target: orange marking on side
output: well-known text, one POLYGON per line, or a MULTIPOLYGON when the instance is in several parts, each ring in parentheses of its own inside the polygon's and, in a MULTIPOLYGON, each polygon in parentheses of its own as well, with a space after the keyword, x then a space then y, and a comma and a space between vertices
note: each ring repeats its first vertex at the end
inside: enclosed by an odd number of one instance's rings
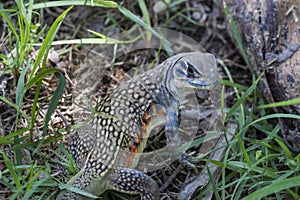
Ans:
POLYGON ((138 132, 138 137, 142 139, 143 138, 146 136, 147 123, 151 122, 150 121, 150 116, 146 113, 144 113, 144 117, 147 121, 146 123, 144 122, 141 116, 140 115, 140 120, 142 127, 141 126, 142 130, 138 132))
POLYGON ((152 118, 156 117, 157 116, 165 114, 164 110, 162 108, 158 110, 160 111, 157 111, 157 106, 153 103, 151 103, 152 113, 152 118))
POLYGON ((125 163, 126 167, 130 167, 134 157, 139 151, 138 145, 141 144, 142 140, 146 137, 147 131, 147 125, 150 123, 151 119, 156 117, 157 116, 165 114, 164 110, 163 109, 159 109, 159 111, 154 103, 151 103, 149 112, 145 112, 142 114, 144 115, 139 117, 140 123, 141 123, 141 127, 139 127, 138 132, 136 137, 134 137, 134 141, 130 141, 129 144, 129 148, 127 154, 125 163), (151 110, 151 114, 150 112, 151 110), (146 119, 146 123, 145 121, 146 119))

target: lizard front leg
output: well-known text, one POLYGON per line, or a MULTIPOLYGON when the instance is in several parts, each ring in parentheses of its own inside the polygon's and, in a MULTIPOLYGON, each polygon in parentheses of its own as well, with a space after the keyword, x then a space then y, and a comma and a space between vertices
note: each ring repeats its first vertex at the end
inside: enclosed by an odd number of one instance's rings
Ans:
POLYGON ((179 127, 178 112, 176 112, 170 109, 167 109, 166 123, 165 126, 165 132, 167 140, 167 146, 172 149, 177 148, 181 145, 181 141, 179 137, 178 130, 179 127))
MULTIPOLYGON (((171 109, 167 109, 167 113, 165 129, 167 140, 167 146, 171 151, 175 151, 181 144, 182 143, 178 133, 179 127, 179 125, 178 112, 175 111, 171 109)), ((189 154, 184 151, 181 155, 178 160, 179 162, 194 169, 195 170, 197 170, 195 165, 192 163, 198 163, 199 161, 194 158, 193 157, 193 156, 189 154)))

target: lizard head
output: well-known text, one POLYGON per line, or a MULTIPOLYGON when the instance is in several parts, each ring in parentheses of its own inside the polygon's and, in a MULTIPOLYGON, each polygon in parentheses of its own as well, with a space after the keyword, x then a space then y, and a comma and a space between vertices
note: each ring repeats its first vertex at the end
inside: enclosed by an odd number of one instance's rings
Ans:
POLYGON ((218 76, 216 60, 212 54, 206 53, 192 52, 194 53, 184 53, 176 55, 177 59, 173 63, 172 78, 173 92, 177 93, 177 96, 182 97, 195 90, 200 89, 211 89, 217 85, 218 81, 218 76))
POLYGON ((203 89, 211 89, 215 86, 218 81, 218 76, 215 57, 211 54, 207 53, 186 53, 174 63, 173 72, 174 82, 176 86, 180 88, 203 89))

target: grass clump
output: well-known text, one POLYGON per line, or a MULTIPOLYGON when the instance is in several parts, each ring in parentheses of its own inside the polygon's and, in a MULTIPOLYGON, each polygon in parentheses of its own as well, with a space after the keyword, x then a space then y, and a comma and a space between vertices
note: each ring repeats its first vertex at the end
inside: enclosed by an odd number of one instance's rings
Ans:
POLYGON ((231 141, 228 141, 228 146, 223 161, 217 160, 204 159, 205 161, 213 164, 221 168, 221 177, 219 181, 213 184, 213 187, 200 193, 199 198, 212 190, 216 199, 244 199, 248 200, 253 199, 267 199, 271 198, 280 199, 299 199, 299 188, 300 184, 299 179, 300 172, 299 161, 299 156, 290 151, 280 135, 280 125, 276 118, 287 118, 300 119, 300 116, 292 114, 274 113, 265 109, 263 97, 257 90, 257 85, 261 77, 254 79, 253 83, 249 88, 233 82, 230 73, 224 63, 220 61, 227 73, 229 80, 224 80, 223 83, 235 91, 236 101, 226 112, 225 123, 233 123, 237 125, 235 136, 231 141))
POLYGON ((39 22, 39 15, 33 9, 33 0, 30 0, 26 5, 24 1, 18 0, 13 8, 5 9, 0 3, 0 14, 7 24, 8 41, 10 49, 10 53, 0 55, 1 59, 1 63, 6 69, 0 76, 13 76, 14 79, 15 95, 0 96, 0 100, 14 109, 15 119, 14 126, 12 132, 4 137, 0 138, 0 144, 2 147, 1 154, 7 170, 2 171, 0 183, 14 194, 9 196, 10 199, 17 199, 21 197, 24 199, 31 199, 32 195, 37 195, 43 198, 47 192, 45 189, 41 190, 40 187, 49 187, 55 185, 55 181, 49 175, 50 169, 49 164, 40 165, 37 160, 33 161, 30 157, 41 154, 39 147, 45 142, 53 142, 56 138, 49 138, 47 134, 47 128, 51 117, 63 93, 65 84, 65 78, 63 74, 60 70, 46 66, 51 44, 63 20, 72 7, 66 9, 53 23, 49 28, 45 26, 41 28, 39 22), (45 117, 42 136, 39 140, 33 141, 33 134, 37 116, 42 103, 39 100, 44 78, 52 74, 57 74, 58 84, 52 96, 45 99, 49 99, 49 105, 45 117), (27 113, 23 110, 26 93, 31 90, 35 91, 31 106, 30 112, 27 113), (45 37, 34 59, 32 59, 32 53, 37 51, 33 47, 45 34, 45 37), (13 152, 13 162, 9 158, 9 152, 13 152), (24 160, 30 163, 24 165, 24 160))
MULTIPOLYGON (((205 160, 222 168, 221 179, 210 189, 214 192, 216 199, 233 199, 231 200, 243 199, 247 200, 254 199, 299 199, 299 188, 300 184, 299 179, 300 172, 299 161, 299 155, 289 150, 280 134, 280 122, 276 119, 281 118, 300 119, 300 115, 281 113, 274 113, 269 108, 296 104, 300 101, 298 98, 283 102, 280 102, 266 105, 263 96, 259 91, 258 86, 260 80, 264 74, 261 74, 257 79, 253 74, 253 80, 252 85, 248 87, 235 83, 232 78, 230 71, 221 60, 220 62, 229 80, 223 80, 223 83, 229 88, 233 89, 236 98, 233 105, 226 111, 225 123, 233 123, 237 125, 235 136, 232 141, 228 141, 228 147, 224 157, 223 161, 211 160, 205 160)), ((229 21, 229 25, 232 31, 239 49, 248 68, 252 70, 249 60, 247 56, 239 34, 226 4, 224 2, 225 11, 229 21)), ((208 192, 207 189, 204 193, 208 192)))

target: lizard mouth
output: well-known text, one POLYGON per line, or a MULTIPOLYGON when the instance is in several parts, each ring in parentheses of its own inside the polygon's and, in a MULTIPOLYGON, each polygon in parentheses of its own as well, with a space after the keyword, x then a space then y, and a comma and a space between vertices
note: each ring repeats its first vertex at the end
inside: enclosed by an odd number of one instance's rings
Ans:
POLYGON ((192 78, 194 79, 187 79, 188 83, 196 89, 211 89, 215 87, 216 86, 218 81, 217 80, 211 81, 204 80, 200 80, 196 78, 192 78))

